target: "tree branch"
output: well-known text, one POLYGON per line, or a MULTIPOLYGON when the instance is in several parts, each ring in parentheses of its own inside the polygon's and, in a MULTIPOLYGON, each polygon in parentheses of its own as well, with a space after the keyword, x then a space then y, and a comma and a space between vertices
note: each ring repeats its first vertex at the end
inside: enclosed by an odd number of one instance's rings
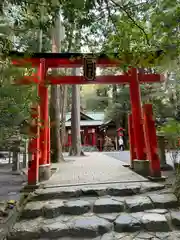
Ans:
POLYGON ((73 25, 70 31, 70 34, 71 36, 68 43, 68 47, 67 52, 71 52, 70 51, 72 48, 73 41, 73 37, 74 25, 73 25))
MULTIPOLYGON (((144 29, 144 28, 137 24, 137 22, 133 19, 129 13, 125 8, 124 6, 119 6, 121 5, 114 0, 111 0, 112 3, 117 6, 124 12, 126 13, 127 17, 131 20, 133 24, 139 28, 143 33, 145 36, 147 44, 150 45, 149 40, 149 39, 145 30, 144 29)), ((104 0, 106 1, 108 0, 104 0)))
MULTIPOLYGON (((105 0, 105 2, 107 6, 107 8, 106 8, 108 12, 108 18, 111 19, 112 23, 116 26, 116 25, 115 21, 111 15, 109 4, 109 1, 108 3, 109 0, 105 0)), ((116 27, 115 28, 115 31, 118 35, 118 32, 116 28, 116 27)))

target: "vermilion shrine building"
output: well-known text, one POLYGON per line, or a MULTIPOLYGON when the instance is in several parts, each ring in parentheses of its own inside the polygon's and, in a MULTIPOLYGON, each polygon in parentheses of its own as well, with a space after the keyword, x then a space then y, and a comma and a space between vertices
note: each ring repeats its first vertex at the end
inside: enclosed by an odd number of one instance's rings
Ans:
MULTIPOLYGON (((28 172, 28 184, 37 184, 40 179, 49 178, 49 174, 51 166, 50 151, 51 151, 50 144, 51 139, 50 134, 50 128, 51 124, 49 120, 48 85, 55 84, 128 84, 129 86, 131 109, 131 114, 129 114, 128 125, 130 147, 131 159, 131 168, 141 174, 155 178, 161 178, 160 160, 158 155, 156 131, 155 126, 155 121, 153 117, 152 106, 151 104, 147 104, 141 105, 140 84, 147 83, 160 82, 162 79, 159 74, 148 74, 131 67, 124 74, 113 76, 115 75, 105 76, 96 76, 96 67, 115 67, 122 64, 122 60, 114 58, 113 59, 104 54, 98 54, 94 55, 90 54, 72 53, 63 53, 59 54, 49 53, 35 53, 30 56, 24 53, 12 52, 10 54, 13 59, 13 64, 20 67, 25 67, 29 66, 36 69, 36 73, 31 76, 25 76, 17 81, 16 84, 37 84, 37 95, 40 101, 36 105, 32 107, 31 114, 32 119, 31 130, 33 137, 30 134, 30 142, 29 151, 31 151, 32 156, 28 172), (83 67, 84 76, 48 76, 48 69, 57 68, 78 68, 83 67)), ((153 58, 158 57, 159 52, 153 54, 153 58)))
MULTIPOLYGON (((86 111, 82 112, 81 110, 80 114, 80 118, 81 138, 81 145, 84 146, 95 147, 98 151, 103 151, 104 144, 105 140, 105 136, 107 136, 111 139, 114 144, 115 150, 118 150, 118 136, 117 138, 119 132, 121 135, 122 130, 120 129, 121 130, 116 129, 116 125, 114 121, 110 120, 109 121, 105 121, 105 116, 104 112, 100 112, 86 111)), ((71 136, 71 113, 67 113, 66 116, 66 124, 65 122, 66 130, 66 141, 65 148, 66 146, 66 151, 68 151, 72 141, 71 136)))
MULTIPOLYGON (((80 112, 80 118, 81 138, 81 142, 82 146, 90 146, 97 147, 101 152, 103 141, 102 143, 103 137, 102 132, 100 128, 100 127, 103 123, 104 119, 104 113, 102 112, 97 113, 93 112, 80 112)), ((71 119, 71 113, 67 113, 66 116, 66 124, 65 122, 66 130, 66 143, 67 151, 71 144, 71 119)))

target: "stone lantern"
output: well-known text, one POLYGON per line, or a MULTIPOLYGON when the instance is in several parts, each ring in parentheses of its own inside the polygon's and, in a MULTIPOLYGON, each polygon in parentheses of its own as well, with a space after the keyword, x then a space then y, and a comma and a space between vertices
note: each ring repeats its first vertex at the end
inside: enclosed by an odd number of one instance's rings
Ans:
POLYGON ((165 145, 165 136, 164 132, 158 132, 157 135, 158 145, 159 155, 161 167, 161 170, 168 171, 166 170, 171 170, 174 168, 168 164, 167 164, 166 160, 165 145))

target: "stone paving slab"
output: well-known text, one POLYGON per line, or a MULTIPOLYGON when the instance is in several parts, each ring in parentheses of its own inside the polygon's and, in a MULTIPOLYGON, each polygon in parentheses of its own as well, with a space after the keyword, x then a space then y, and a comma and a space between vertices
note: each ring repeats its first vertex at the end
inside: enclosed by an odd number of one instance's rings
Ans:
POLYGON ((123 212, 125 210, 125 206, 124 202, 120 202, 116 200, 114 200, 110 198, 101 198, 97 200, 96 200, 93 206, 93 212, 98 213, 106 213, 123 212))
POLYGON ((176 226, 177 229, 180 229, 180 211, 171 211, 170 214, 170 218, 172 219, 172 223, 175 227, 176 226))
POLYGON ((62 214, 81 215, 85 213, 92 212, 99 214, 109 213, 132 212, 136 212, 145 211, 148 213, 163 213, 159 209, 159 212, 155 209, 158 199, 165 199, 166 201, 159 203, 158 208, 161 209, 169 208, 173 208, 178 206, 177 202, 177 198, 172 194, 154 194, 154 201, 148 196, 139 196, 139 195, 123 199, 124 198, 119 198, 110 196, 96 197, 89 199, 86 197, 85 199, 81 198, 71 199, 57 199, 46 201, 31 201, 27 203, 24 209, 21 217, 28 219, 35 218, 41 216, 47 218, 51 218, 60 216, 62 214), (152 211, 147 212, 151 209, 152 211))
MULTIPOLYGON (((137 232, 130 234, 132 233, 117 233, 113 232, 107 233, 102 236, 99 236, 95 238, 83 238, 83 240, 179 240, 180 238, 180 233, 176 231, 174 231, 169 233, 159 232, 156 233, 152 232, 137 232)), ((79 238, 65 237, 61 237, 63 238, 58 238, 58 240, 79 240, 79 238)), ((51 240, 53 239, 47 238, 39 238, 39 240, 51 240)), ((34 239, 33 239, 31 240, 36 240, 34 239)))
MULTIPOLYGON (((113 221, 108 219, 106 214, 105 218, 101 215, 97 216, 91 213, 78 216, 62 216, 52 219, 45 219, 40 217, 32 220, 23 220, 15 224, 10 236, 9 235, 8 240, 20 240, 24 239, 28 240, 32 239, 49 238, 57 238, 55 239, 66 237, 76 237, 81 239, 90 238, 94 238, 102 235, 106 233, 114 232, 123 238, 123 234, 129 232, 129 236, 136 233, 141 231, 141 237, 146 235, 148 237, 149 232, 153 232, 153 235, 163 233, 162 236, 171 236, 170 226, 173 223, 177 226, 180 220, 179 216, 172 215, 172 220, 171 224, 170 224, 165 214, 139 212, 130 214, 126 213, 122 213, 113 221), (176 218, 177 223, 172 221, 176 218)), ((134 239, 139 239, 140 236, 137 237, 134 239)), ((102 239, 106 239, 104 235, 102 239)), ((140 238, 142 239, 148 239, 148 238, 140 238)), ((178 233, 180 237, 180 232, 178 233)))
POLYGON ((177 199, 175 195, 173 194, 150 194, 149 197, 153 203, 156 209, 157 208, 176 208, 178 205, 177 199))
POLYGON ((142 194, 147 192, 160 190, 164 189, 165 186, 161 184, 149 182, 141 182, 143 183, 137 182, 139 183, 121 183, 111 184, 91 185, 83 186, 61 187, 57 187, 55 186, 50 188, 50 187, 40 189, 36 190, 32 196, 33 201, 34 200, 42 200, 57 199, 66 198, 92 196, 101 196, 108 195, 121 197, 124 196, 130 196, 142 193, 142 194))
POLYGON ((137 197, 133 197, 129 199, 126 199, 125 201, 126 205, 130 212, 137 212, 146 210, 151 209, 153 209, 154 208, 153 203, 149 197, 145 196, 139 196, 137 197))
POLYGON ((51 177, 51 179, 43 183, 47 186, 49 185, 68 184, 76 184, 91 183, 95 183, 115 181, 142 181, 146 180, 145 178, 122 166, 124 162, 114 159, 113 157, 107 156, 99 152, 91 152, 93 153, 87 152, 85 157, 65 157, 66 161, 59 164, 56 164, 53 166, 60 169, 51 177))

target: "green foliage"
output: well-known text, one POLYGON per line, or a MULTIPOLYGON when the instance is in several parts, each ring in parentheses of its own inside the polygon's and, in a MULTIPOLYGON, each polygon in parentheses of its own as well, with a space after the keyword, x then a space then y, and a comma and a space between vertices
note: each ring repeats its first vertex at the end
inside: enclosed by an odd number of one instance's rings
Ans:
POLYGON ((116 85, 112 86, 112 91, 114 91, 112 97, 110 102, 109 100, 109 104, 107 108, 106 109, 106 120, 113 120, 120 123, 122 119, 122 117, 125 113, 127 115, 130 110, 130 105, 129 90, 129 86, 123 85, 125 86, 121 86, 116 85))
POLYGON ((37 30, 42 29, 45 34, 49 35, 60 9, 66 29, 66 41, 72 37, 72 29, 75 25, 77 35, 80 31, 82 36, 82 44, 87 44, 92 51, 98 51, 103 49, 111 55, 114 52, 118 53, 118 57, 123 59, 123 69, 127 64, 135 65, 148 66, 166 62, 171 58, 175 58, 179 53, 179 38, 178 34, 179 24, 179 7, 178 0, 172 2, 168 0, 165 1, 161 0, 157 2, 151 1, 124 1, 120 3, 113 0, 80 0, 76 1, 72 0, 68 1, 62 0, 44 0, 39 2, 28 0, 25 1, 13 0, 8 1, 4 0, 5 5, 2 4, 2 10, 6 11, 7 5, 10 11, 13 16, 13 28, 15 33, 26 33, 31 29, 37 30), (152 55, 148 52, 162 49, 165 53, 159 52, 158 60, 154 60, 152 55), (19 10, 14 15, 12 6, 19 10))
POLYGON ((18 70, 12 69, 13 71, 10 71, 9 66, 6 66, 1 73, 1 77, 0 78, 1 82, 0 89, 0 144, 1 144, 15 134, 15 133, 19 128, 20 123, 25 119, 29 118, 29 108, 32 101, 35 100, 36 95, 34 90, 35 90, 33 86, 17 86, 12 84, 13 79, 11 78, 15 77, 18 78, 23 73, 19 74, 21 73, 18 70), (14 76, 12 75, 12 76, 7 74, 6 70, 9 70, 9 74, 12 74, 12 72, 14 72, 14 76))
POLYGON ((106 108, 108 104, 108 99, 106 98, 107 99, 99 98, 95 98, 91 97, 93 98, 87 98, 85 102, 86 110, 99 111, 104 111, 106 108))
MULTIPOLYGON (((174 46, 176 47, 176 51, 178 50, 180 45, 178 40, 179 30, 180 18, 179 20, 180 8, 179 1, 177 0, 171 1, 167 0, 165 1, 161 0, 157 2, 155 8, 150 10, 151 14, 150 16, 151 28, 152 33, 154 37, 154 41, 159 41, 162 45, 164 48, 169 45, 173 47, 174 46)), ((173 48, 170 49, 173 50, 173 48)))
POLYGON ((8 20, 6 20, 8 19, 2 16, 0 16, 0 57, 1 57, 3 52, 3 54, 5 53, 11 49, 12 47, 12 41, 10 39, 11 34, 8 20))
POLYGON ((171 119, 164 125, 166 126, 161 127, 161 131, 165 133, 167 136, 171 136, 176 137, 176 138, 180 136, 180 122, 177 121, 173 119, 171 119))
POLYGON ((109 89, 109 85, 96 85, 96 86, 93 91, 88 92, 87 91, 85 95, 83 94, 82 98, 82 102, 86 110, 95 111, 104 111, 108 105, 109 99, 109 95, 108 93, 109 89))
POLYGON ((177 121, 173 119, 170 119, 165 125, 160 128, 160 132, 164 134, 167 141, 167 147, 169 150, 173 150, 170 154, 172 158, 174 163, 176 162, 176 159, 179 153, 180 143, 180 122, 177 121))
POLYGON ((110 55, 114 52, 118 52, 119 58, 123 60, 122 67, 129 65, 144 67, 148 67, 160 65, 163 65, 173 59, 176 59, 179 54, 179 16, 179 6, 178 1, 173 1, 173 4, 169 0, 165 1, 151 2, 151 1, 134 4, 133 7, 126 8, 126 11, 122 6, 120 15, 114 19, 113 23, 115 24, 114 31, 111 31, 105 41, 104 47, 104 51, 108 52, 110 55), (159 52, 159 56, 150 54, 151 51, 156 51, 159 50, 163 50, 159 52))
MULTIPOLYGON (((19 69, 12 66, 11 62, 6 59, 2 57, 0 64, 0 121, 0 142, 1 146, 14 135, 19 131, 19 126, 21 122, 25 119, 29 118, 29 108, 32 101, 36 101, 36 92, 34 86, 22 86, 14 85, 14 83, 24 75, 32 72, 32 69, 19 69)), ((3 42, 1 40, 1 48, 6 50, 7 44, 13 43, 7 40, 11 38, 11 36, 2 35, 3 42)), ((21 46, 22 47, 29 47, 31 43, 27 37, 21 46)), ((27 36, 21 33, 18 40, 20 41, 23 37, 27 36)), ((0 31, 2 26, 0 24, 0 31)), ((34 46, 34 43, 31 44, 34 46)))

